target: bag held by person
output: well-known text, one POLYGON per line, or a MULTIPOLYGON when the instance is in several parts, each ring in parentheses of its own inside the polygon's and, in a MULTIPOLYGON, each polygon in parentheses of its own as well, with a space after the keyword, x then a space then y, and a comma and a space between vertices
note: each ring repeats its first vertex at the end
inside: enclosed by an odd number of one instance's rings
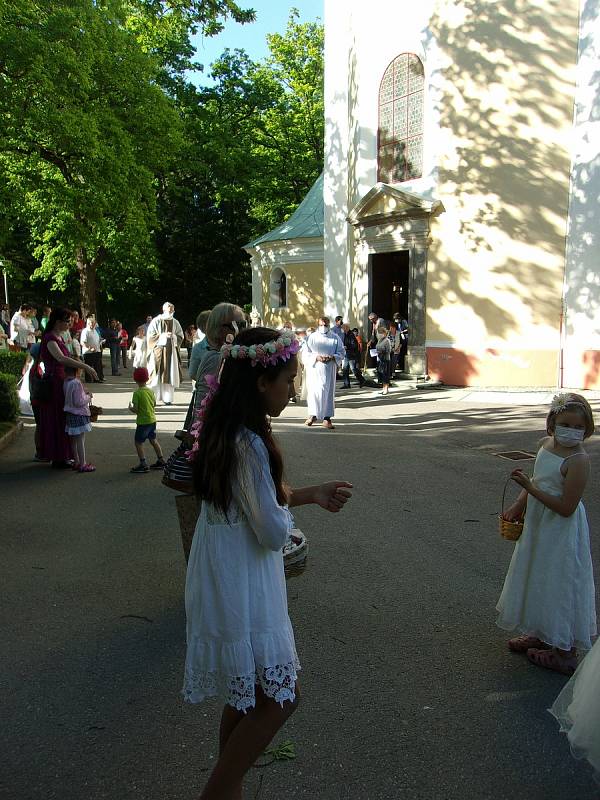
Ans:
POLYGON ((95 423, 98 419, 98 416, 103 413, 103 408, 90 403, 90 421, 95 423))
POLYGON ((45 403, 50 401, 52 394, 52 377, 49 375, 39 375, 39 361, 37 358, 29 371, 30 399, 38 403, 45 403))

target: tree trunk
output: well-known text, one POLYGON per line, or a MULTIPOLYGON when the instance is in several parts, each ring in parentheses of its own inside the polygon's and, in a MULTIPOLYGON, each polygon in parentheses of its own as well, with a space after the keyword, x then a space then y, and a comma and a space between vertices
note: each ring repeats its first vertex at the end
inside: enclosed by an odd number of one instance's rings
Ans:
POLYGON ((80 283, 80 295, 81 317, 84 321, 86 316, 91 313, 96 314, 96 273, 97 267, 96 260, 89 260, 86 249, 82 247, 78 247, 76 253, 77 267, 80 283))

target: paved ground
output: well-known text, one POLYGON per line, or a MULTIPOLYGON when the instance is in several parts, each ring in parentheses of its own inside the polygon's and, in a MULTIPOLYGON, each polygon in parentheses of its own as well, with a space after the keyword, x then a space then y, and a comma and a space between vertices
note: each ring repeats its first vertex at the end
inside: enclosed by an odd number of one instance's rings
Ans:
MULTIPOLYGON (((546 710, 566 680, 505 651, 505 635, 494 626, 494 609, 513 547, 498 536, 496 519, 503 482, 513 464, 494 455, 510 449, 534 450, 544 425, 539 393, 487 394, 462 390, 416 391, 407 386, 385 398, 357 389, 339 395, 336 432, 302 427, 305 409, 291 406, 275 426, 286 455, 289 479, 299 485, 337 477, 352 481, 356 488, 351 507, 338 516, 312 508, 298 509, 297 523, 311 537, 310 569, 289 583, 289 602, 303 668, 303 703, 278 740, 292 739, 298 758, 252 772, 246 797, 259 799, 388 800, 472 799, 589 800, 598 796, 587 767, 571 758, 566 741, 546 710)), ((125 375, 104 385, 96 397, 107 411, 88 438, 89 455, 99 468, 94 475, 59 474, 32 462, 32 426, 0 455, 3 587, 2 620, 2 772, 0 797, 10 800, 192 800, 215 759, 216 704, 189 708, 178 699, 184 654, 183 561, 172 492, 160 486, 160 474, 134 476, 133 419, 125 410, 133 385, 125 375)), ((586 499, 594 540, 595 563, 600 566, 598 490, 600 448, 594 439, 589 446, 596 466, 586 499)), ((171 435, 183 419, 188 393, 181 391, 176 406, 159 409, 160 438, 167 454, 175 445, 171 435)))

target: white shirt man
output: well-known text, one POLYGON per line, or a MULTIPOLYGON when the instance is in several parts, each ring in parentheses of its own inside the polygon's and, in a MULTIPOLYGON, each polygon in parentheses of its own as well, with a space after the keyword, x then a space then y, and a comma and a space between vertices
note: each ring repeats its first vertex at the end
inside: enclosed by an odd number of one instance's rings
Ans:
POLYGON ((13 316, 10 322, 10 332, 9 337, 14 344, 24 350, 28 349, 35 341, 34 326, 30 319, 31 309, 29 305, 23 305, 13 316))
POLYGON ((149 324, 147 333, 148 355, 149 386, 154 392, 157 399, 162 399, 166 406, 173 403, 175 389, 179 387, 182 375, 181 366, 180 347, 184 338, 183 330, 180 324, 174 317, 174 305, 166 301, 163 306, 163 313, 154 318, 149 324))
POLYGON ((100 352, 100 336, 97 329, 96 320, 92 317, 88 317, 86 327, 81 331, 80 340, 83 355, 90 352, 100 352))

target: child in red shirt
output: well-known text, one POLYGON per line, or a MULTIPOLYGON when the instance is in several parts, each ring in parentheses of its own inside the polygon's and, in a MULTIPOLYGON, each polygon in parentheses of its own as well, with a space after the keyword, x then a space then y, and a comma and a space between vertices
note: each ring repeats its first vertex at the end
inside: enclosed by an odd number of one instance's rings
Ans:
POLYGON ((128 333, 122 326, 120 322, 118 324, 118 335, 121 351, 123 367, 127 370, 127 361, 128 339, 128 333))

